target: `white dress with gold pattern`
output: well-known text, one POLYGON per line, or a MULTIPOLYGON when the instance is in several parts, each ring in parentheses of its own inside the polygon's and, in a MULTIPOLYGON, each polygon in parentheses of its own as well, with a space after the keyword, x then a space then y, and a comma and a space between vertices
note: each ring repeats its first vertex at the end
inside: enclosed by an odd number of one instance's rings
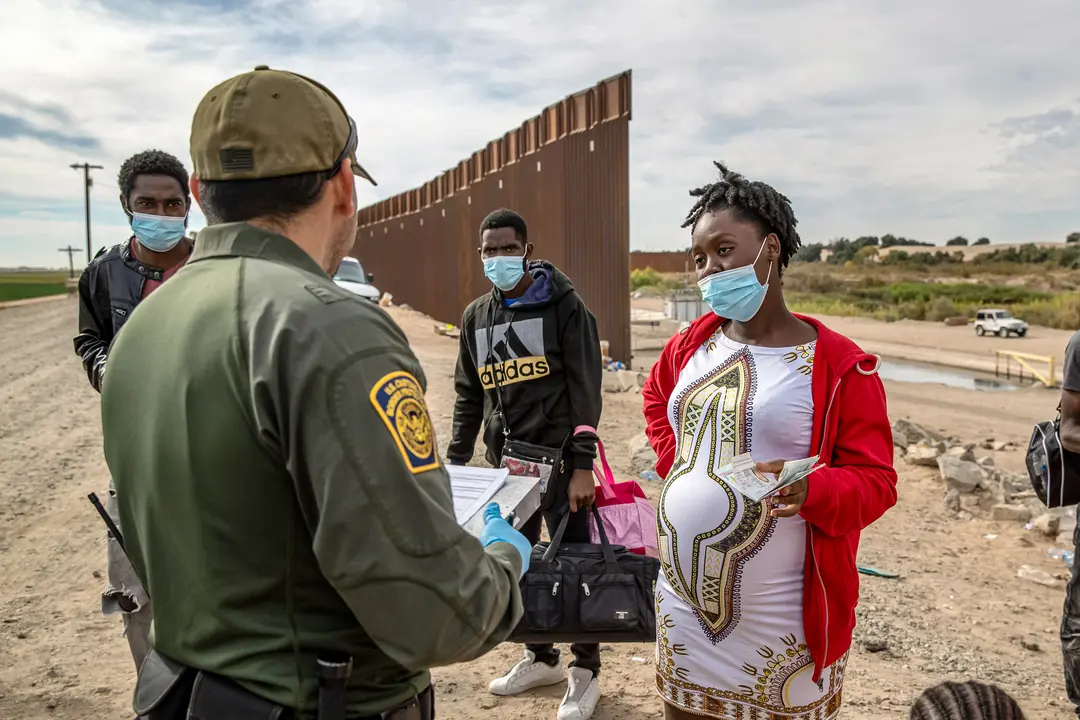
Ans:
POLYGON ((770 518, 766 503, 753 503, 723 482, 715 472, 735 455, 749 451, 757 461, 804 459, 810 452, 813 412, 811 381, 815 344, 785 348, 752 347, 733 342, 719 331, 698 350, 681 373, 667 408, 677 441, 676 457, 657 508, 662 573, 657 583, 657 689, 666 702, 694 714, 723 719, 830 720, 839 713, 845 659, 823 673, 820 684, 813 682, 814 666, 805 642, 802 607, 807 528, 802 517, 770 518))

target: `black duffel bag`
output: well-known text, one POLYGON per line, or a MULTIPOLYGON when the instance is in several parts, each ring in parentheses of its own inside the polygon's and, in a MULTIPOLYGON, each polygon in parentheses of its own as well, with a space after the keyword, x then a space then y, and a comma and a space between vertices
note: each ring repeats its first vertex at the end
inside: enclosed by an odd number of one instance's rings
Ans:
POLYGON ((533 547, 529 569, 520 583, 525 614, 509 638, 516 643, 595 642, 655 642, 655 617, 654 588, 660 565, 658 559, 632 553, 624 547, 610 545, 598 511, 592 506, 601 540, 600 544, 562 542, 570 513, 564 514, 550 543, 539 543, 533 547))
POLYGON ((1048 421, 1037 424, 1034 429, 1025 458, 1025 462, 1033 489, 1041 501, 1049 508, 1058 508, 1071 506, 1080 502, 1080 456, 1065 449, 1060 443, 1060 408, 1058 416, 1054 421, 1048 421))

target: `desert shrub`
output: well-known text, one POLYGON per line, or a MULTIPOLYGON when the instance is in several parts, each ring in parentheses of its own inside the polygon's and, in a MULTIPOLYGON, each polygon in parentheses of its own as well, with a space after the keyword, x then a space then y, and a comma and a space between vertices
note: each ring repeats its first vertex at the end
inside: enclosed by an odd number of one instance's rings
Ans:
POLYGON ((657 287, 663 282, 663 278, 653 267, 648 267, 644 269, 636 269, 631 272, 631 286, 632 290, 638 290, 644 287, 657 287))
POLYGON ((926 313, 925 319, 937 322, 943 321, 947 318, 956 316, 958 313, 956 306, 950 298, 946 297, 936 297, 930 304, 929 309, 926 313))

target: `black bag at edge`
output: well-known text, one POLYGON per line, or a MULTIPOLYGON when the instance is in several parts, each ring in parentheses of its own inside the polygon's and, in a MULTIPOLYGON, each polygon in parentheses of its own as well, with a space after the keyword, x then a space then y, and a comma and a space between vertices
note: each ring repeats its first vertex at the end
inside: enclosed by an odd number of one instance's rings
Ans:
POLYGON ((1080 503, 1080 472, 1078 472, 1078 456, 1062 447, 1060 441, 1060 413, 1057 419, 1040 423, 1035 426, 1027 451, 1025 461, 1033 489, 1041 501, 1049 508, 1066 507, 1080 503))
POLYGON ((597 522, 601 544, 561 543, 570 515, 565 513, 550 543, 539 543, 533 547, 529 569, 520 583, 524 609, 523 617, 511 635, 511 640, 518 643, 593 642, 615 643, 626 642, 655 642, 655 617, 654 588, 660 566, 658 559, 631 553, 624 547, 610 545, 598 510, 593 506, 591 511, 597 522))

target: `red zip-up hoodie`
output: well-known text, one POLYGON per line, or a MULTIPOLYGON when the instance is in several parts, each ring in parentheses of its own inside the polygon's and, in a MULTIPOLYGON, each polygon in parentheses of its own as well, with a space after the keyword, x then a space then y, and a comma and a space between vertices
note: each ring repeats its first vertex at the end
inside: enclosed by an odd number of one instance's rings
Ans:
MULTIPOLYGON (((808 496, 800 511, 808 531, 803 604, 805 638, 815 665, 814 681, 850 648, 858 599, 859 581, 856 558, 861 531, 896 503, 897 475, 893 466, 893 441, 883 384, 877 374, 879 359, 861 350, 852 340, 832 331, 813 318, 796 315, 818 331, 811 384, 814 412, 811 446, 825 466, 808 476, 808 496)), ((657 457, 657 472, 665 478, 673 465, 677 441, 668 417, 668 400, 683 369, 696 351, 725 321, 711 312, 671 339, 653 368, 643 390, 646 432, 657 457)))

